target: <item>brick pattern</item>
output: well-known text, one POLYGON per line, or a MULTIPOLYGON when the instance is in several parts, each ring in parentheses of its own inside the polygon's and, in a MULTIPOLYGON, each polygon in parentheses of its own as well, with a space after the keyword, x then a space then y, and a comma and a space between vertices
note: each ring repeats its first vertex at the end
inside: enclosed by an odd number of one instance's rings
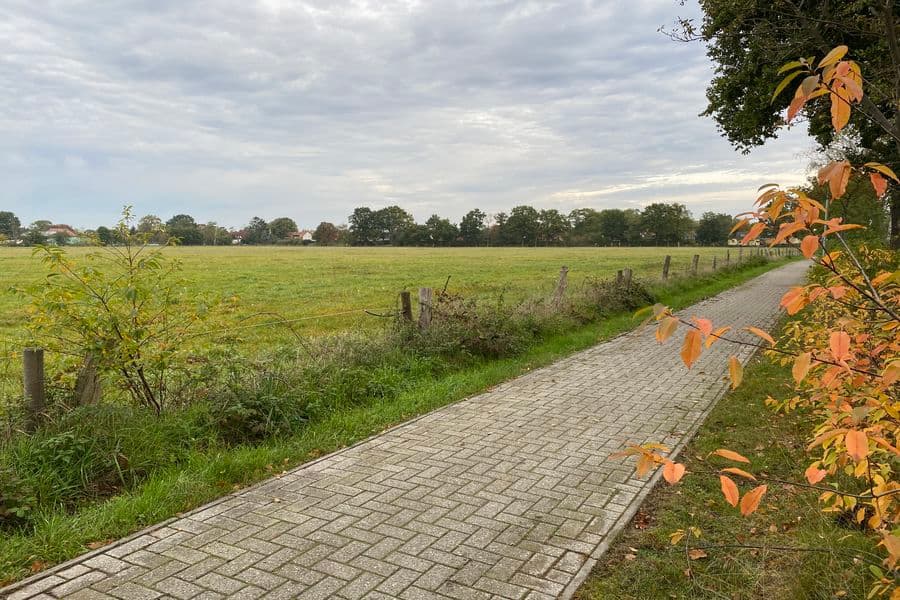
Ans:
MULTIPOLYGON (((0 593, 7 600, 66 598, 72 600, 315 598, 364 599, 489 599, 539 600, 570 596, 575 586, 649 488, 651 482, 635 479, 631 463, 607 458, 627 442, 659 441, 676 447, 685 440, 725 389, 726 356, 736 348, 717 343, 690 372, 679 363, 679 338, 657 346, 650 329, 624 335, 394 429, 368 441, 214 503, 185 516, 0 593)), ((685 315, 701 314, 720 324, 769 326, 774 322, 779 295, 802 279, 806 265, 792 263, 689 309, 685 315)), ((736 351, 744 362, 751 355, 746 347, 736 351)))

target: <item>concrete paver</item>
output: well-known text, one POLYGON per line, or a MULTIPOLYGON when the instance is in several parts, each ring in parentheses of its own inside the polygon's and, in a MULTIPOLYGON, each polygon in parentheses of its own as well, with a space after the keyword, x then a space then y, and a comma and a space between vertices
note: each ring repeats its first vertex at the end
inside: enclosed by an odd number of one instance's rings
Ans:
MULTIPOLYGON (((715 344, 689 372, 679 361, 679 335, 659 346, 650 329, 624 335, 525 375, 475 397, 441 409, 356 445, 53 569, 0 592, 3 599, 66 598, 85 600, 193 598, 492 599, 569 598, 619 529, 629 520, 653 482, 635 478, 632 463, 608 457, 628 442, 657 441, 679 449, 726 389, 726 357, 734 353, 745 363, 752 351, 723 343, 715 344)), ((793 262, 683 312, 712 319, 715 324, 772 326, 779 298, 788 287, 801 282, 807 265, 793 262)))

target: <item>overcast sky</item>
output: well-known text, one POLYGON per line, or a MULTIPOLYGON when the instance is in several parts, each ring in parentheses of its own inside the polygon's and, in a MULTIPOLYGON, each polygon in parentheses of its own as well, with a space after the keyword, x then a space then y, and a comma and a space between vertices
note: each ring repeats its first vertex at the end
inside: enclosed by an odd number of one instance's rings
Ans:
POLYGON ((323 220, 343 222, 355 206, 400 204, 422 221, 434 212, 455 219, 476 206, 490 213, 525 204, 568 211, 580 207, 639 207, 656 201, 685 203, 696 216, 708 210, 738 213, 748 209, 761 182, 800 182, 811 143, 799 127, 747 157, 735 152, 717 133, 713 120, 696 116, 705 108, 704 89, 713 72, 701 45, 674 43, 657 32, 658 27, 697 9, 671 0, 520 1, 166 0, 0 0, 0 208, 16 212, 25 223, 42 218, 84 227, 114 222, 123 204, 134 204, 137 214, 154 213, 165 219, 179 212, 237 227, 256 215, 268 219, 288 215, 307 228, 323 220))

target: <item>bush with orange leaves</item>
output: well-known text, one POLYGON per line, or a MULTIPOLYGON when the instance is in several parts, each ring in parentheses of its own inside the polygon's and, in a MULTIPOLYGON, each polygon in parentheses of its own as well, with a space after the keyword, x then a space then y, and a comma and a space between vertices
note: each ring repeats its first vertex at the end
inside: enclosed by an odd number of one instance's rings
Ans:
MULTIPOLYGON (((883 197, 891 180, 900 183, 891 168, 873 161, 859 166, 842 159, 828 164, 818 172, 819 183, 827 185, 831 196, 824 206, 798 189, 784 189, 772 183, 760 188, 755 210, 742 216, 734 231, 747 229, 741 243, 748 244, 768 229, 778 230, 771 244, 797 243, 803 255, 817 264, 809 284, 789 290, 780 301, 787 314, 803 316, 788 322, 779 341, 757 327, 746 328, 760 340, 754 343, 728 336, 730 327, 701 318, 683 319, 664 306, 655 305, 648 320, 656 320, 656 337, 661 343, 682 328, 686 329, 681 350, 682 360, 689 369, 705 349, 718 342, 757 346, 785 364, 791 364, 796 393, 788 398, 768 398, 765 403, 782 412, 804 407, 813 415, 808 447, 810 461, 792 484, 818 491, 824 511, 841 513, 873 532, 873 542, 885 552, 884 568, 872 570, 878 578, 870 594, 900 600, 900 475, 900 276, 895 252, 851 247, 841 233, 861 226, 828 216, 828 203, 843 196, 851 177, 868 177, 878 197, 883 197)), ((852 110, 864 97, 862 72, 858 64, 845 58, 849 48, 840 45, 817 63, 803 58, 781 67, 786 76, 774 91, 777 96, 793 82, 800 81, 786 116, 789 123, 808 102, 821 98, 831 100, 832 127, 838 132, 848 123, 852 110)), ((753 473, 750 461, 733 450, 721 449, 715 453, 747 468, 729 467, 717 472, 725 501, 747 516, 756 510, 767 490, 765 476, 753 473)), ((636 456, 639 476, 662 466, 664 480, 675 485, 686 473, 684 465, 663 454, 668 451, 657 444, 631 445, 619 454, 636 456)), ((740 362, 732 355, 727 366, 733 387, 740 385, 744 373, 740 362)), ((685 537, 686 531, 674 532, 673 544, 685 537)))

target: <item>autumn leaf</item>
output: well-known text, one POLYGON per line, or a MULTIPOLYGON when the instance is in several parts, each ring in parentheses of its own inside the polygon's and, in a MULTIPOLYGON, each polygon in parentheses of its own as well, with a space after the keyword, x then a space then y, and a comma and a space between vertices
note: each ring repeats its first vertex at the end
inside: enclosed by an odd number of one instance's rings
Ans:
POLYGON ((814 254, 818 248, 819 244, 819 238, 815 235, 806 235, 801 242, 800 247, 802 253, 805 258, 810 259, 814 254))
POLYGON ((685 465, 671 461, 667 461, 663 469, 663 476, 669 484, 676 484, 683 476, 686 470, 685 465))
MULTIPOLYGON (((834 92, 830 94, 831 102, 831 109, 832 125, 836 132, 840 132, 849 122, 851 114, 851 108, 849 102, 849 98, 844 94, 834 92)), ((835 196, 836 199, 841 196, 835 196)))
POLYGON ((869 162, 864 164, 864 167, 875 170, 888 177, 898 183, 900 183, 900 180, 893 170, 886 166, 880 163, 874 162, 869 162))
POLYGON ((726 476, 720 475, 721 490, 727 502, 734 507, 737 507, 739 500, 739 491, 737 486, 733 480, 726 476))
POLYGON ((757 238, 765 229, 767 223, 759 221, 751 226, 751 227, 742 239, 740 244, 744 245, 757 238))
POLYGON ((792 374, 795 382, 799 385, 807 375, 811 365, 812 355, 810 352, 805 352, 797 356, 792 367, 792 374))
POLYGON ((729 359, 729 374, 731 381, 731 388, 736 389, 741 383, 743 376, 743 367, 737 357, 731 356, 729 359))
POLYGON ((879 198, 883 197, 887 190, 888 182, 881 174, 874 172, 869 173, 870 180, 875 191, 877 197, 879 198))
POLYGON ((691 560, 698 560, 703 558, 707 558, 707 554, 704 550, 697 548, 688 551, 688 555, 691 560))
POLYGON ((865 458, 869 454, 868 442, 868 438, 864 431, 853 430, 849 430, 845 437, 845 443, 848 455, 857 462, 865 458))
POLYGON ((712 322, 707 319, 694 317, 693 320, 694 323, 697 327, 704 337, 708 337, 712 331, 712 322))
POLYGON ((766 332, 756 327, 750 326, 744 328, 750 332, 771 344, 771 345, 775 346, 775 340, 766 332))
POLYGON ((849 50, 848 46, 844 45, 839 45, 826 54, 819 63, 817 67, 819 69, 832 65, 837 62, 846 55, 849 50))
POLYGON ((746 463, 750 464, 750 460, 738 453, 727 449, 717 449, 710 454, 715 455, 737 462, 746 463))
POLYGON ((744 470, 735 467, 721 468, 721 472, 737 475, 744 478, 751 480, 756 481, 756 477, 750 473, 744 470))
POLYGON ((812 485, 814 485, 822 480, 827 475, 827 471, 821 469, 817 467, 818 463, 812 463, 805 471, 805 476, 808 482, 812 485))
POLYGON ((756 511, 762 498, 767 490, 767 485, 761 485, 746 493, 740 502, 740 511, 743 516, 747 516, 756 511))
POLYGON ((831 333, 829 346, 832 355, 835 360, 843 364, 850 355, 850 337, 845 331, 836 331, 831 333))
POLYGON ((885 385, 891 385, 900 379, 900 361, 893 361, 886 366, 882 375, 883 381, 885 385))
POLYGON ((681 352, 681 356, 683 361, 688 368, 690 368, 702 352, 702 342, 700 332, 692 328, 686 335, 684 341, 681 352))
POLYGON ((729 326, 725 326, 717 329, 711 333, 709 337, 705 340, 705 346, 707 349, 710 348, 713 343, 720 339, 722 335, 732 328, 729 326))
POLYGON ((672 335, 678 326, 678 319, 673 317, 668 317, 660 321, 656 331, 656 338, 659 343, 662 343, 672 335))
POLYGON ((832 199, 838 199, 845 193, 851 171, 851 165, 849 161, 844 160, 830 163, 818 171, 818 180, 820 184, 828 183, 832 199))

